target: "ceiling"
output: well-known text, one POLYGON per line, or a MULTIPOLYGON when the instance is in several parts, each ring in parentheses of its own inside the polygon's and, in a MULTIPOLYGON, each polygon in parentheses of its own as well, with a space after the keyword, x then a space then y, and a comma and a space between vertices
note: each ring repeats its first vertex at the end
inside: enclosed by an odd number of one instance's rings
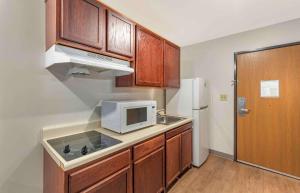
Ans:
POLYGON ((117 10, 132 19, 162 36, 176 43, 181 46, 189 45, 241 32, 259 28, 278 23, 298 18, 300 17, 300 0, 102 0, 102 2, 117 10))

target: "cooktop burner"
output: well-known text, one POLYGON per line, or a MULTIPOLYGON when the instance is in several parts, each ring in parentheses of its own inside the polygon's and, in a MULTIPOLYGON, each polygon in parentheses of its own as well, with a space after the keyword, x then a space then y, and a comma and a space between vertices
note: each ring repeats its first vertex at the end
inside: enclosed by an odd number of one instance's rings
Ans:
POLYGON ((83 156, 115 145, 120 143, 122 142, 118 140, 103 134, 96 131, 89 131, 87 132, 58 138, 54 139, 48 140, 48 143, 67 161, 69 161, 83 156))

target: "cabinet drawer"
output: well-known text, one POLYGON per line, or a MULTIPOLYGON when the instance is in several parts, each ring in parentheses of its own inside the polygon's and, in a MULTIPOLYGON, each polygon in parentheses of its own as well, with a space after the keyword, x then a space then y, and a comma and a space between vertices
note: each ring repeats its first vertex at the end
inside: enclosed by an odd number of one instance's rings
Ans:
POLYGON ((179 127, 176 128, 166 133, 166 138, 169 139, 191 128, 192 128, 192 122, 188 123, 179 127))
POLYGON ((161 136, 156 137, 138 145, 134 146, 133 150, 134 152, 134 161, 135 161, 145 156, 154 151, 162 146, 164 146, 164 135, 159 135, 161 136))
POLYGON ((130 150, 127 150, 112 156, 97 163, 91 165, 83 169, 77 171, 69 175, 69 192, 72 193, 76 193, 81 191, 86 188, 87 188, 105 178, 122 169, 126 167, 130 164, 130 160, 131 156, 130 150))
POLYGON ((131 177, 132 179, 131 173, 131 169, 129 166, 125 168, 102 180, 96 184, 81 192, 82 193, 132 193, 132 187, 131 182, 132 184, 131 177))

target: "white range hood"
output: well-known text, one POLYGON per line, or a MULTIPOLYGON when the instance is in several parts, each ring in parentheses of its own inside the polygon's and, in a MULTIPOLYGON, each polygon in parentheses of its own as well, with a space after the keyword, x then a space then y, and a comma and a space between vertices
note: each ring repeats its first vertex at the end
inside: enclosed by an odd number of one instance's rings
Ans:
POLYGON ((60 65, 65 65, 68 69, 66 75, 73 76, 71 75, 78 76, 88 76, 97 74, 97 76, 102 77, 102 75, 106 77, 111 77, 127 75, 133 73, 134 69, 130 67, 130 62, 109 57, 102 55, 89 52, 60 45, 54 45, 49 49, 47 50, 46 55, 46 68, 51 68, 57 65, 62 66, 60 65))

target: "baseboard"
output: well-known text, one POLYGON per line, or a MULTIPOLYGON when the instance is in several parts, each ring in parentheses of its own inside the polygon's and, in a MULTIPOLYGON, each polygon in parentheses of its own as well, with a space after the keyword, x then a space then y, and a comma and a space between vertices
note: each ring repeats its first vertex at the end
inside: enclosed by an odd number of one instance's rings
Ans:
POLYGON ((216 156, 231 160, 234 160, 234 156, 232 155, 221 152, 214 150, 211 149, 209 150, 210 154, 216 155, 216 156))
POLYGON ((285 176, 291 178, 298 180, 300 180, 300 177, 292 175, 282 172, 277 171, 272 169, 261 166, 247 162, 239 160, 237 160, 237 162, 250 166, 258 168, 264 170, 274 173, 285 176))

